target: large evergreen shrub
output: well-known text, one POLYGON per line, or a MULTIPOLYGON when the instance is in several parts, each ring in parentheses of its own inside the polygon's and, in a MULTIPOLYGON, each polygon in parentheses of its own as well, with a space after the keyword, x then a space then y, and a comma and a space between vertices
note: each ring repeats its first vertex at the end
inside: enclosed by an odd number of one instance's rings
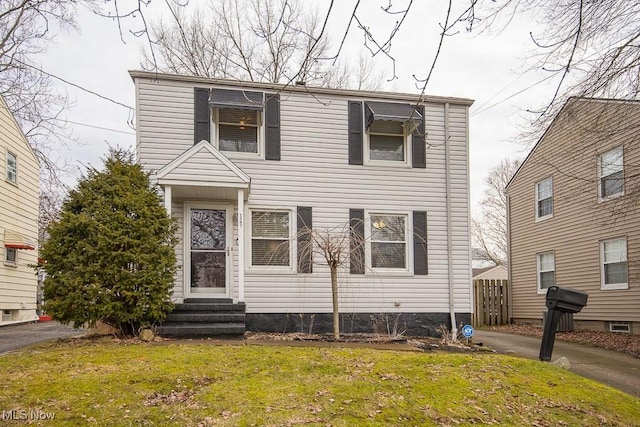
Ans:
POLYGON ((44 285, 45 311, 57 320, 77 326, 101 321, 116 327, 128 334, 136 333, 141 326, 152 325, 164 319, 173 306, 170 299, 176 267, 175 246, 175 224, 162 205, 160 196, 150 185, 149 175, 134 160, 133 154, 128 151, 111 149, 101 172, 91 167, 87 174, 69 194, 63 205, 59 220, 51 224, 48 229, 49 237, 41 249, 47 275, 44 285))

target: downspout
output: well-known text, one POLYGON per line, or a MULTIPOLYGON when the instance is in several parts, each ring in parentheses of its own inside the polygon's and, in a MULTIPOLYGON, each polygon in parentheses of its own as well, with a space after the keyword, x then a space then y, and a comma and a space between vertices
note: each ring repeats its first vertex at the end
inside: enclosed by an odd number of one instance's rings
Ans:
POLYGON ((445 103, 444 117, 445 157, 446 212, 447 222, 447 249, 448 271, 448 289, 449 311, 450 316, 452 340, 457 341, 457 329, 455 313, 453 273, 452 246, 452 242, 451 193, 451 187, 450 164, 449 159, 450 155, 449 144, 450 146, 449 123, 449 103, 445 103))

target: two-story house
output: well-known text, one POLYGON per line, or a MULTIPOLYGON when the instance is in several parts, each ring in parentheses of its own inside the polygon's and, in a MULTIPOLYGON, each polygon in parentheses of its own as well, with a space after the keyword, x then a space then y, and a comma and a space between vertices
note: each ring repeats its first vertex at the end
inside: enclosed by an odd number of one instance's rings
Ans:
POLYGON ((2 259, 0 261, 0 324, 21 321, 37 320, 36 309, 37 279, 33 266, 37 263, 36 245, 38 234, 39 165, 36 157, 19 126, 9 109, 4 99, 0 96, 0 251, 2 259))
MULTIPOLYGON (((386 318, 408 334, 428 335, 440 324, 451 325, 451 313, 455 313, 456 324, 469 322, 471 310, 469 220, 468 124, 470 100, 402 94, 222 80, 132 71, 136 94, 137 116, 136 150, 138 158, 164 193, 165 205, 179 225, 176 252, 180 267, 172 294, 179 311, 189 304, 209 311, 224 310, 224 299, 246 307, 246 327, 250 330, 304 332, 330 331, 332 300, 330 270, 319 256, 302 253, 301 229, 357 231, 365 243, 354 245, 349 264, 338 271, 340 309, 344 332, 372 331, 372 319, 386 318)), ((181 320, 194 320, 187 309, 181 320)))
POLYGON ((508 199, 509 271, 512 284, 512 319, 517 322, 540 323, 545 309, 545 295, 548 287, 554 285, 578 289, 589 293, 588 305, 574 317, 575 327, 603 330, 640 332, 640 209, 640 102, 602 99, 572 98, 567 102, 525 160, 506 188, 508 199))

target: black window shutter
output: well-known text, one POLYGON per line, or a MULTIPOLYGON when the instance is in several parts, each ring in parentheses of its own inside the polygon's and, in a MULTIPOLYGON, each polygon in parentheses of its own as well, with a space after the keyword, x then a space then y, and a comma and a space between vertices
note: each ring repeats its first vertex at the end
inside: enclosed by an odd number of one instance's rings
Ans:
POLYGON ((365 257, 364 240, 364 209, 349 209, 350 225, 350 232, 351 236, 350 245, 350 274, 364 274, 365 270, 365 262, 364 255, 365 257))
POLYGON ((297 241, 298 263, 298 273, 312 273, 312 252, 312 242, 311 238, 312 222, 312 207, 303 207, 297 206, 297 241))
POLYGON ((196 144, 203 140, 210 141, 210 119, 209 96, 209 89, 199 88, 194 88, 194 144, 196 144))
POLYGON ((265 142, 265 160, 281 160, 281 142, 280 119, 280 95, 266 95, 265 114, 266 131, 265 142))
POLYGON ((363 117, 362 102, 348 102, 348 138, 349 164, 356 165, 363 165, 363 117))
POLYGON ((413 233, 414 267, 414 275, 428 275, 427 237, 427 211, 413 211, 413 227, 414 233, 413 233))
POLYGON ((426 135, 425 130, 425 117, 424 119, 425 110, 424 106, 418 106, 414 109, 421 115, 421 120, 417 124, 417 126, 412 135, 412 168, 426 168, 426 146, 425 139, 426 135))

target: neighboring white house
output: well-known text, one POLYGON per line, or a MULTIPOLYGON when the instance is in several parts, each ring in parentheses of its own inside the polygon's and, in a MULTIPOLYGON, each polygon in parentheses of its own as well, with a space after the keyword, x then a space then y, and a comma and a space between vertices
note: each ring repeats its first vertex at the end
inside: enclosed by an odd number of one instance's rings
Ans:
POLYGON ((371 330, 373 317, 397 316, 408 334, 431 334, 440 323, 449 324, 452 307, 458 323, 469 323, 472 306, 469 228, 468 113, 472 100, 407 94, 332 89, 224 80, 131 71, 136 90, 138 159, 164 191, 166 206, 179 225, 177 252, 180 267, 173 293, 175 302, 230 300, 246 304, 246 328, 277 331, 300 330, 305 322, 314 321, 320 330, 333 309, 329 270, 319 258, 310 263, 300 251, 297 232, 307 226, 322 231, 357 224, 367 243, 353 255, 350 266, 339 271, 339 299, 344 332, 371 330))
POLYGON ((473 280, 508 280, 508 271, 506 267, 507 266, 499 265, 489 267, 473 269, 473 280))
POLYGON ((37 262, 36 244, 37 240, 38 218, 39 164, 23 133, 9 110, 5 101, 0 95, 0 249, 2 258, 0 262, 0 324, 5 323, 37 319, 36 308, 37 278, 33 267, 37 262))

